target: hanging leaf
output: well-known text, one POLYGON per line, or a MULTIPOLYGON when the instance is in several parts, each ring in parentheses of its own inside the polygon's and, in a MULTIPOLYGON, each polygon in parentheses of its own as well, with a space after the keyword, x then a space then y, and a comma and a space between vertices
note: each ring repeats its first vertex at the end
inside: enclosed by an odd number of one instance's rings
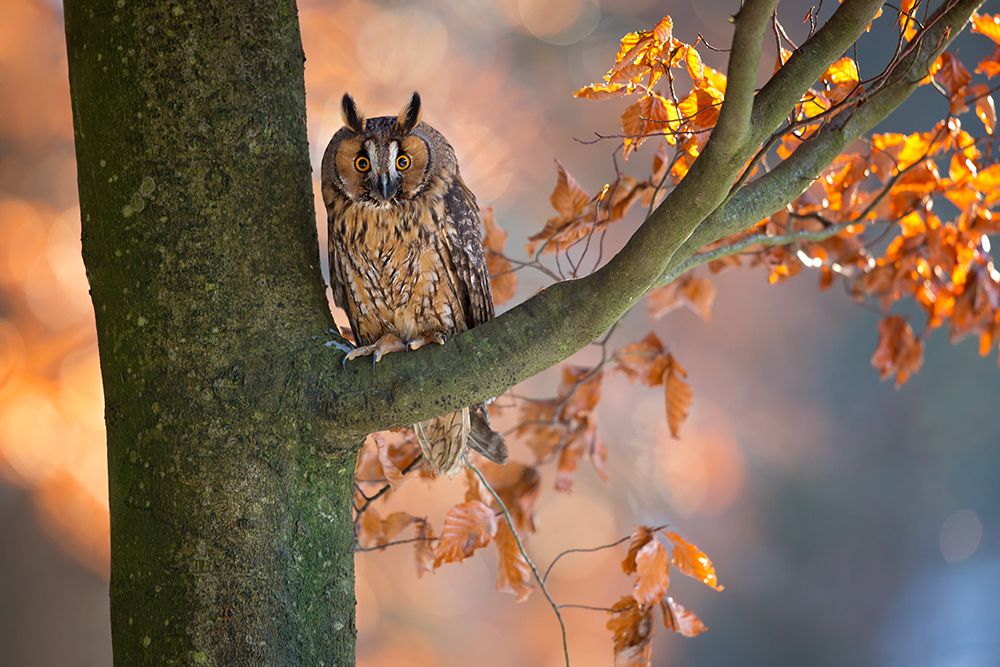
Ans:
POLYGON ((414 542, 415 554, 415 560, 417 576, 421 577, 426 573, 432 573, 435 568, 435 558, 433 546, 434 538, 434 533, 429 523, 425 520, 418 521, 417 534, 418 539, 414 542))
POLYGON ((678 533, 671 531, 665 534, 675 545, 671 555, 671 563, 684 574, 691 577, 720 592, 724 587, 719 584, 714 566, 708 556, 695 545, 684 540, 678 533))
POLYGON ((996 127, 997 119, 997 114, 996 109, 992 95, 987 95, 977 100, 975 108, 977 116, 982 123, 988 135, 993 135, 996 127))
POLYGON ((528 563, 520 553, 514 535, 506 521, 500 521, 494 540, 498 561, 496 587, 498 591, 514 594, 519 602, 525 600, 530 594, 532 590, 531 581, 532 574, 528 563))
POLYGON ((654 538, 645 544, 637 553, 635 558, 636 568, 636 580, 633 590, 633 597, 642 606, 653 605, 661 600, 669 587, 668 557, 667 552, 660 540, 654 538))
POLYGON ((667 361, 664 345, 657 335, 651 332, 639 342, 628 345, 618 350, 615 355, 618 370, 622 371, 631 381, 643 381, 647 386, 653 387, 662 384, 667 361))
POLYGON ((702 621, 694 614, 668 596, 660 601, 661 610, 663 614, 664 624, 667 629, 686 637, 694 637, 708 630, 702 621))
POLYGON ((389 445, 385 437, 380 433, 375 433, 371 436, 375 443, 378 459, 386 479, 393 488, 396 488, 404 482, 404 475, 397 466, 391 455, 389 445))
POLYGON ((651 609, 642 609, 631 595, 621 598, 612 608, 606 627, 612 632, 615 661, 615 667, 649 667, 651 663, 652 614, 651 609))
POLYGON ((637 565, 636 560, 638 552, 653 539, 652 529, 644 525, 639 525, 632 533, 626 557, 621 563, 622 570, 626 574, 634 574, 637 570, 637 565))
POLYGON ((883 381, 895 373, 897 387, 906 382, 910 376, 918 370, 922 364, 923 352, 923 342, 915 336, 908 322, 900 316, 888 316, 879 322, 879 342, 870 362, 878 371, 883 381))
POLYGON ((671 435, 675 439, 679 439, 681 426, 687 418, 693 399, 693 392, 690 386, 685 380, 687 373, 680 365, 671 354, 667 354, 665 367, 663 373, 663 381, 665 396, 667 420, 671 435))
POLYGON ((455 506, 447 512, 435 552, 434 568, 444 563, 459 562, 473 555, 476 549, 486 546, 495 534, 497 529, 497 521, 492 509, 480 501, 468 501, 455 506))

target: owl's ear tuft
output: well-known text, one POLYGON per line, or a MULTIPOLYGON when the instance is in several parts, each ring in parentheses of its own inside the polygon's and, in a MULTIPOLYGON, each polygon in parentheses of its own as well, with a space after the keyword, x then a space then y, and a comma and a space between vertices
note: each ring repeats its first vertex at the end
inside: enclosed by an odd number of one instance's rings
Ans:
POLYGON ((365 117, 359 112, 355 101, 351 95, 345 92, 342 101, 342 118, 344 125, 359 134, 364 131, 365 121, 365 117))
POLYGON ((408 133, 420 122, 421 102, 420 94, 414 90, 410 99, 397 116, 397 126, 399 131, 404 134, 408 133))

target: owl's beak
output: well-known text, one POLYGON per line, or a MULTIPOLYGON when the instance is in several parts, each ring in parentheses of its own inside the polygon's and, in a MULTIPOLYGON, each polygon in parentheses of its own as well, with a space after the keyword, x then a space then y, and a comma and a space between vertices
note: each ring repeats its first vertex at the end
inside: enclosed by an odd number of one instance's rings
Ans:
POLYGON ((397 180, 392 178, 387 174, 381 174, 377 184, 377 191, 381 198, 386 201, 392 198, 396 193, 398 189, 398 184, 397 180))

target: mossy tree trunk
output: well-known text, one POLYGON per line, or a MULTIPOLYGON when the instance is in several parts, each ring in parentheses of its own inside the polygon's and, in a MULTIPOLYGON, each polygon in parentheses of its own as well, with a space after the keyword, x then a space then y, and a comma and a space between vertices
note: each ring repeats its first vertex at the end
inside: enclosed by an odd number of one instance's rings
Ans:
POLYGON ((294 1, 145 2, 67 0, 65 8, 86 264, 96 313, 108 428, 112 541, 111 600, 115 665, 352 665, 354 661, 354 592, 351 506, 354 454, 359 438, 318 424, 302 391, 303 348, 317 345, 310 337, 331 325, 320 273, 304 115, 303 54, 294 1))

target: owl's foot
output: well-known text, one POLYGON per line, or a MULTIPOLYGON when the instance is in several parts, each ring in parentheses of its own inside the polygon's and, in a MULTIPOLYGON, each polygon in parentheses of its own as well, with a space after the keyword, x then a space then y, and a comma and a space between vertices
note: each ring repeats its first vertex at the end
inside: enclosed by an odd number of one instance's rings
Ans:
POLYGON ((373 356, 373 364, 378 362, 384 355, 393 352, 403 351, 407 349, 407 345, 392 333, 384 335, 373 344, 356 347, 347 352, 345 356, 345 362, 363 356, 373 356))
MULTIPOLYGON (((324 347, 336 349, 344 353, 345 355, 342 359, 341 364, 342 366, 346 365, 347 355, 357 348, 348 340, 341 338, 329 340, 323 343, 324 347)), ((327 329, 325 333, 339 335, 339 331, 335 329, 327 329)))
POLYGON ((406 346, 411 350, 416 350, 428 344, 435 343, 433 344, 444 345, 446 341, 444 334, 439 332, 427 333, 406 342, 406 346))

